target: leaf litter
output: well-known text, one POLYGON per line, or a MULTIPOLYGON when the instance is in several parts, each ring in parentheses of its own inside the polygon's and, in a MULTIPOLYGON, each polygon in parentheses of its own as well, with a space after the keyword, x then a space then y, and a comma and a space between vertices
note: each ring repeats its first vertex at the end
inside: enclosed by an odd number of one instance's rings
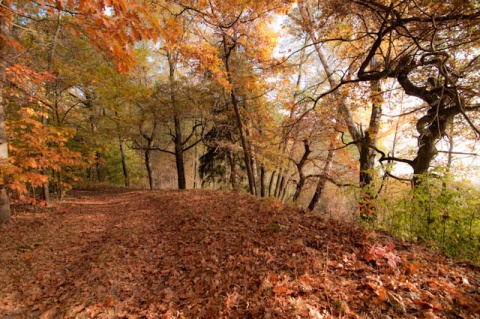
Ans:
POLYGON ((480 318, 480 270, 477 266, 450 260, 419 245, 395 240, 386 235, 370 233, 358 226, 325 218, 319 214, 282 206, 275 202, 235 192, 197 190, 179 191, 152 191, 103 188, 94 190, 72 191, 66 202, 49 213, 18 213, 9 224, 1 225, 0 254, 0 318, 163 318, 167 319, 180 318, 480 318))

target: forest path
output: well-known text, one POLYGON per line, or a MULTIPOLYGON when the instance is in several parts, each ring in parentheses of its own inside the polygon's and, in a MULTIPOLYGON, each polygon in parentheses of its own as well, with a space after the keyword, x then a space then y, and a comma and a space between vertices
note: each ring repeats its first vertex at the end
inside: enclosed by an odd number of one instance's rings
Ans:
POLYGON ((280 206, 274 202, 239 193, 201 190, 175 191, 154 191, 115 189, 73 190, 65 203, 47 213, 25 213, 15 215, 11 223, 0 226, 0 318, 338 318, 480 318, 480 271, 475 267, 453 262, 418 246, 405 243, 397 245, 391 253, 368 262, 371 244, 377 244, 377 252, 391 242, 389 237, 365 232, 349 224, 324 219, 318 215, 280 206), (402 260, 394 269, 387 264, 398 258, 402 260))

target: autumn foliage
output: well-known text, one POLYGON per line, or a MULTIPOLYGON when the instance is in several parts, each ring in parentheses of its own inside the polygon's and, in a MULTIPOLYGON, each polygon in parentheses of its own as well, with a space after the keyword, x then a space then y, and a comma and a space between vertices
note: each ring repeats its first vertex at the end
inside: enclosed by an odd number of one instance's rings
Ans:
MULTIPOLYGON (((30 108, 20 108, 15 116, 6 122, 6 127, 9 133, 9 150, 10 154, 9 158, 10 164, 6 172, 9 181, 8 186, 16 195, 17 199, 24 200, 25 196, 32 193, 32 189, 41 187, 45 183, 49 182, 49 176, 52 176, 51 181, 53 186, 67 189, 72 187, 71 183, 76 180, 75 175, 70 173, 87 165, 84 161, 80 154, 70 150, 67 146, 68 141, 72 137, 74 132, 70 129, 62 128, 56 128, 52 126, 46 126, 42 124, 41 119, 45 114, 30 108), (63 180, 55 180, 56 174, 63 174, 63 180), (47 175, 45 172, 52 173, 47 175)), ((36 198, 32 198, 34 204, 37 200, 36 198)))
POLYGON ((478 268, 470 263, 480 262, 480 224, 478 178, 480 122, 480 57, 480 7, 475 1, 293 0, 0 0, 0 260, 0 317, 91 318, 478 318, 480 298, 478 268), (464 262, 443 258, 439 253, 464 262))

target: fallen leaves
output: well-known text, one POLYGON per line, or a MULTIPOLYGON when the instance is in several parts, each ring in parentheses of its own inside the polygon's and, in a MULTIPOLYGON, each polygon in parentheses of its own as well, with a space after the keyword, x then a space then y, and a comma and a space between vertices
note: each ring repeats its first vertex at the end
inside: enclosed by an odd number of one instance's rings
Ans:
POLYGON ((4 226, 0 244, 2 263, 0 270, 0 317, 23 316, 55 318, 354 318, 474 318, 480 311, 480 273, 477 268, 459 264, 443 258, 419 246, 411 245, 404 249, 401 244, 394 245, 390 237, 374 236, 375 244, 365 244, 373 238, 352 225, 322 218, 314 213, 301 214, 293 209, 270 204, 252 196, 218 191, 156 192, 109 189, 95 192, 77 191, 56 214, 18 214, 8 226, 4 226))
POLYGON ((374 261, 378 264, 381 264, 384 259, 386 260, 388 266, 389 266, 393 269, 397 268, 397 263, 402 262, 402 259, 393 252, 395 246, 393 242, 387 246, 375 245, 371 245, 369 250, 365 255, 365 259, 368 261, 374 261))

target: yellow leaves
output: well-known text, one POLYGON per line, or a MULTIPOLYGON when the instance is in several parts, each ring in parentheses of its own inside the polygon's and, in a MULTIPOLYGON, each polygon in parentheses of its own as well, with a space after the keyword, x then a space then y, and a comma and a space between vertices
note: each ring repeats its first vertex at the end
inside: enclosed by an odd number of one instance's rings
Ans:
POLYGON ((183 59, 190 60, 190 65, 194 61, 197 63, 192 66, 196 67, 196 72, 203 73, 207 72, 213 75, 213 80, 223 86, 227 91, 231 91, 231 84, 228 80, 227 75, 223 67, 223 61, 219 58, 219 54, 218 49, 206 43, 194 43, 192 44, 187 44, 183 45, 180 49, 182 53, 183 59))

